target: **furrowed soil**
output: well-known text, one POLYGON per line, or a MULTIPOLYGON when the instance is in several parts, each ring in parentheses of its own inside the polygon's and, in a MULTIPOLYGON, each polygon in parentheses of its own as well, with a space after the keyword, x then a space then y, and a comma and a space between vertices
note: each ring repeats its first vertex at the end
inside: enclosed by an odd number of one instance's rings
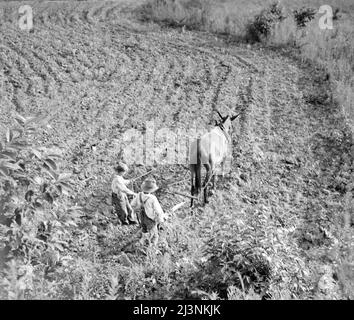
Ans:
MULTIPOLYGON (((222 214, 234 219, 242 227, 254 229, 254 233, 274 231, 263 238, 270 257, 275 260, 282 254, 286 255, 285 246, 299 257, 290 273, 277 274, 286 288, 286 277, 297 275, 312 289, 287 288, 291 292, 299 290, 298 297, 305 298, 315 294, 330 298, 341 298, 341 282, 348 283, 349 279, 336 274, 339 264, 343 262, 342 242, 351 201, 354 147, 351 135, 345 125, 340 110, 331 99, 330 85, 322 71, 296 59, 290 53, 226 42, 207 33, 173 30, 139 22, 134 11, 137 1, 31 3, 34 15, 34 29, 30 32, 21 31, 17 24, 18 2, 0 3, 4 18, 0 22, 0 72, 1 76, 0 115, 0 131, 12 125, 13 111, 27 115, 39 112, 51 116, 51 134, 39 136, 37 143, 43 146, 56 146, 63 150, 62 170, 75 174, 76 182, 72 201, 85 208, 85 220, 98 226, 97 233, 89 231, 89 240, 82 240, 82 248, 75 253, 83 259, 93 247, 100 265, 111 263, 135 232, 137 228, 117 225, 110 206, 112 167, 128 146, 123 144, 122 135, 131 128, 146 132, 146 121, 153 121, 155 131, 164 128, 187 135, 194 126, 212 127, 217 109, 222 113, 242 113, 232 127, 233 158, 231 173, 217 181, 216 191, 209 204, 190 213, 187 205, 178 211, 173 221, 178 232, 185 219, 196 222, 188 232, 194 242, 187 245, 197 260, 199 247, 212 238, 216 229, 225 227, 222 214), (329 268, 333 287, 316 292, 318 281, 329 268), (107 237, 107 228, 114 228, 114 237, 107 237), (262 221, 255 226, 252 221, 262 221)), ((188 167, 185 163, 173 164, 161 161, 150 165, 131 165, 131 178, 152 169, 159 185, 179 181, 173 188, 188 194, 190 187, 188 167)), ((165 210, 186 199, 180 196, 168 194, 162 189, 158 195, 165 210)), ((182 250, 173 254, 176 262, 186 257, 182 250)), ((133 188, 138 191, 141 180, 137 180, 133 188)), ((75 244, 80 242, 80 229, 75 244)), ((88 228, 88 222, 81 227, 88 228)))

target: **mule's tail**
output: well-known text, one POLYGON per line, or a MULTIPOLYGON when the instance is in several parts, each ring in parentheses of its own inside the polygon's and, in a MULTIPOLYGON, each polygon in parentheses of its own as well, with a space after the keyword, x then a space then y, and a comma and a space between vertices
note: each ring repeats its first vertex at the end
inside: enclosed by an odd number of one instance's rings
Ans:
POLYGON ((201 190, 201 167, 202 169, 201 158, 200 142, 200 138, 198 138, 197 141, 197 161, 195 173, 196 175, 195 186, 197 190, 198 195, 201 190))

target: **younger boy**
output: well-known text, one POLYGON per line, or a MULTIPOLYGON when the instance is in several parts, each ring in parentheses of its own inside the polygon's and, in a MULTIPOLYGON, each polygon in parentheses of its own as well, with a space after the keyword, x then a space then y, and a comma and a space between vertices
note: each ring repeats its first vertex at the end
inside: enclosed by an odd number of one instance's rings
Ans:
POLYGON ((163 211, 159 202, 155 195, 151 194, 158 189, 155 179, 151 178, 147 178, 142 184, 141 189, 143 190, 132 200, 131 205, 134 210, 138 210, 138 217, 142 228, 140 231, 142 235, 141 241, 145 241, 146 238, 150 244, 151 243, 156 246, 158 242, 159 237, 158 230, 158 225, 163 223, 166 219, 166 215, 163 211))

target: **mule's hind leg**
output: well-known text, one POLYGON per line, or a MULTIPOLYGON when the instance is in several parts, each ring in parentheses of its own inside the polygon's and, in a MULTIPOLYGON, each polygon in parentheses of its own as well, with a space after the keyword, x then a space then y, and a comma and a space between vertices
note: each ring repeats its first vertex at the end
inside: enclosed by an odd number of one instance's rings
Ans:
MULTIPOLYGON (((194 172, 195 174, 194 168, 195 170, 194 166, 192 166, 190 167, 191 173, 191 195, 194 196, 195 192, 195 188, 196 190, 194 183, 194 172)), ((193 200, 195 199, 191 198, 190 208, 191 207, 193 207, 193 200)))
POLYGON ((221 163, 221 175, 223 179, 225 176, 225 164, 227 160, 226 157, 221 163))
POLYGON ((215 181, 216 177, 216 173, 213 171, 211 172, 212 176, 212 180, 211 178, 212 182, 212 189, 215 190, 216 186, 216 179, 215 181))
POLYGON ((210 176, 211 168, 210 164, 206 164, 204 165, 206 169, 206 174, 205 179, 203 184, 204 192, 204 203, 209 203, 208 198, 209 180, 210 176))
MULTIPOLYGON (((194 196, 195 189, 193 185, 192 186, 191 191, 191 195, 194 196)), ((191 207, 193 207, 193 200, 195 199, 191 198, 190 208, 191 207)))

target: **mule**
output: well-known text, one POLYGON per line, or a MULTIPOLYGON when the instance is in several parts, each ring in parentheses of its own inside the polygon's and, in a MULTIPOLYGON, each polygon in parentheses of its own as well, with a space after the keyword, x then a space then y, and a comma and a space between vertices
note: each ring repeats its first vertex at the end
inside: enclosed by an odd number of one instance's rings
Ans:
MULTIPOLYGON (((224 167, 226 159, 230 146, 231 140, 230 131, 232 127, 232 121, 236 119, 239 115, 231 116, 228 115, 223 117, 218 110, 217 112, 220 118, 220 122, 216 121, 215 126, 213 129, 191 143, 189 154, 189 159, 191 175, 191 196, 197 195, 198 196, 202 189, 201 178, 202 164, 206 170, 206 175, 203 183, 204 193, 204 203, 208 203, 208 190, 209 180, 212 179, 212 187, 215 188, 215 167, 221 164, 222 172, 224 174, 224 167)), ((191 208, 193 205, 193 197, 191 200, 191 208)))

